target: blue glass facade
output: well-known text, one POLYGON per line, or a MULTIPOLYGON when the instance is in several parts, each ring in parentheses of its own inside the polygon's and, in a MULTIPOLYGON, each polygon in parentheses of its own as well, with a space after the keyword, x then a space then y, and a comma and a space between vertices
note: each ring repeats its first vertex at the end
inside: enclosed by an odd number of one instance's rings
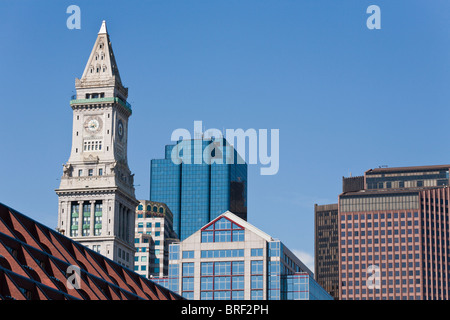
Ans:
POLYGON ((284 252, 284 246, 282 242, 278 241, 273 241, 268 243, 268 295, 267 300, 329 300, 333 299, 313 278, 312 274, 303 271, 302 268, 294 263, 289 258, 284 252))
POLYGON ((174 229, 181 241, 224 212, 228 210, 246 220, 247 216, 247 164, 238 162, 239 156, 235 150, 227 144, 226 139, 217 140, 181 140, 176 145, 167 145, 165 149, 165 159, 155 159, 151 161, 151 178, 150 196, 151 200, 165 203, 173 213, 173 221, 174 229), (215 160, 221 157, 222 163, 212 162, 210 165, 204 157, 205 148, 211 148, 206 150, 215 160), (182 163, 177 163, 172 160, 173 153, 183 159, 182 163), (222 151, 222 155, 215 153, 222 151))

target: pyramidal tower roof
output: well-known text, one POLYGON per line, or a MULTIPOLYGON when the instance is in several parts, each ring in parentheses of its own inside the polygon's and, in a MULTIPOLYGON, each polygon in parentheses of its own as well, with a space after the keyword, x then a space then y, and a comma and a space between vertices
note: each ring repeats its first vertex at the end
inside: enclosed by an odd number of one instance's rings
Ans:
POLYGON ((100 30, 98 33, 99 34, 107 34, 106 21, 104 20, 103 19, 102 24, 100 30))
POLYGON ((109 35, 107 30, 106 21, 103 20, 94 45, 81 78, 76 87, 94 87, 114 85, 123 88, 120 76, 109 35))

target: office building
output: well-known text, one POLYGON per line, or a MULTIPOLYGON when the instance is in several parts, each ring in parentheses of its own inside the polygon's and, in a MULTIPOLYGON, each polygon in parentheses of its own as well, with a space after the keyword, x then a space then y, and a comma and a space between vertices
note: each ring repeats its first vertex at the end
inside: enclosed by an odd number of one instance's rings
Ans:
POLYGON ((181 300, 181 296, 126 268, 93 250, 33 220, 19 212, 0 203, 0 300, 181 300))
POLYGON ((364 189, 344 192, 339 197, 340 298, 346 300, 375 299, 430 300, 449 299, 449 287, 450 267, 448 259, 450 253, 449 244, 449 169, 448 165, 390 168, 379 168, 366 171, 364 177, 364 189))
POLYGON ((122 84, 105 21, 103 22, 81 78, 75 80, 76 94, 69 103, 73 111, 72 144, 69 160, 63 166, 63 174, 60 181, 60 185, 56 192, 58 196, 58 218, 57 225, 60 232, 128 268, 133 268, 134 258, 134 233, 135 209, 138 203, 135 197, 132 174, 127 163, 128 120, 132 112, 131 107, 127 101, 128 91, 122 84))
POLYGON ((322 205, 318 205, 316 204, 314 208, 315 218, 315 236, 314 273, 315 279, 334 299, 339 299, 339 251, 338 204, 322 205))
POLYGON ((173 215, 174 230, 182 241, 206 224, 227 210, 234 212, 243 219, 247 220, 247 165, 225 139, 215 140, 193 139, 178 142, 174 145, 167 145, 165 149, 165 158, 151 160, 151 167, 150 200, 165 203, 170 209, 173 215), (215 149, 209 153, 217 152, 212 157, 222 159, 221 163, 216 162, 210 163, 204 159, 204 155, 212 145, 215 149), (180 157, 184 157, 183 162, 177 163, 180 157))
POLYGON ((189 237, 178 243, 171 244, 169 251, 169 276, 161 279, 155 279, 158 283, 167 287, 188 299, 201 300, 277 300, 298 299, 303 300, 324 299, 328 300, 333 298, 313 279, 313 273, 280 241, 270 236, 232 213, 227 211, 205 225, 189 237))
POLYGON ((178 241, 178 237, 173 230, 173 216, 168 207, 163 203, 144 200, 140 200, 136 210, 135 237, 135 245, 136 249, 135 258, 134 271, 148 278, 157 277, 168 276, 168 248, 170 243, 178 241))

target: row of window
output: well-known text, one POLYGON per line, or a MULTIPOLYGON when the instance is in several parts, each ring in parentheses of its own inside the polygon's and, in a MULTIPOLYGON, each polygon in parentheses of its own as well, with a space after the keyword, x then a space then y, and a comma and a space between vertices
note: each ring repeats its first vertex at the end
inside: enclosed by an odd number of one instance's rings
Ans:
POLYGON ((392 217, 395 219, 402 218, 412 218, 413 216, 417 218, 418 216, 418 212, 414 212, 414 214, 411 212, 403 212, 399 213, 379 213, 381 214, 375 213, 371 213, 353 214, 341 215, 341 221, 346 219, 349 221, 353 219, 354 220, 365 220, 365 219, 369 220, 374 219, 374 220, 381 219, 386 219, 384 218, 391 219, 392 217))
POLYGON ((97 73, 101 72, 99 71, 105 72, 107 69, 106 65, 101 65, 103 66, 97 65, 95 68, 91 66, 90 69, 90 73, 93 73, 95 69, 96 73, 97 73))
MULTIPOLYGON (((139 222, 137 227, 139 228, 143 228, 144 227, 144 223, 143 222, 139 222)), ((151 222, 147 222, 146 224, 146 228, 150 228, 152 227, 152 223, 151 222)), ((161 223, 160 222, 156 222, 154 226, 156 228, 157 228, 161 227, 161 223)))
MULTIPOLYGON (((158 249, 150 249, 150 247, 148 252, 154 253, 155 255, 159 255, 164 250, 158 249)), ((136 252, 140 252, 144 253, 147 252, 148 247, 137 247, 136 250, 136 252)))
MULTIPOLYGON (((379 223, 377 222, 367 222, 367 228, 372 228, 372 224, 374 228, 378 228, 379 225, 382 228, 387 226, 388 227, 392 227, 390 226, 398 227, 399 225, 398 220, 393 223, 390 221, 385 222, 383 221, 379 223)), ((341 223, 341 229, 345 229, 346 225, 349 229, 353 228, 357 229, 358 228, 362 228, 360 229, 366 228, 366 223, 362 222, 360 224, 357 222, 352 223, 354 224, 350 223, 341 223)), ((405 227, 407 224, 407 226, 411 226, 413 225, 412 221, 401 221, 399 226, 405 227)), ((417 220, 413 222, 415 226, 419 226, 419 221, 417 220)))
MULTIPOLYGON (((147 205, 146 209, 147 211, 151 211, 155 212, 164 213, 164 208, 162 207, 153 206, 153 208, 151 205, 147 205)), ((140 211, 144 210, 144 206, 141 204, 138 205, 138 210, 140 211)))
POLYGON ((84 151, 101 151, 102 149, 102 141, 100 140, 85 140, 84 143, 84 151))
MULTIPOLYGON (((215 299, 213 300, 230 299, 244 299, 244 261, 222 261, 220 262, 205 262, 201 263, 200 294, 200 298, 203 300, 215 299)), ((251 261, 251 276, 250 280, 251 294, 252 299, 263 299, 263 261, 251 261)), ((182 268, 182 295, 189 299, 193 299, 194 281, 194 263, 183 263, 182 268)))
POLYGON ((85 98, 87 99, 91 99, 104 98, 105 94, 106 93, 103 92, 99 93, 86 93, 85 98))
POLYGON ((245 231, 242 227, 236 224, 224 217, 223 217, 213 223, 202 229, 201 238, 201 242, 205 243, 210 242, 229 242, 244 241, 245 231))
MULTIPOLYGON (((154 245, 156 246, 160 245, 161 241, 159 240, 154 240, 154 245)), ((142 243, 148 243, 150 242, 149 240, 151 239, 147 238, 143 238, 142 243)), ((135 238, 134 243, 137 244, 141 243, 140 238, 135 238)))
MULTIPOLYGON (((134 271, 147 271, 147 265, 140 265, 142 266, 135 265, 134 267, 134 271)), ((159 274, 160 272, 160 267, 149 267, 149 272, 153 274, 159 274)))
MULTIPOLYGON (((71 205, 70 228, 70 236, 75 237, 79 236, 79 226, 80 204, 74 201, 71 205)), ((82 232, 82 236, 91 236, 91 202, 84 202, 82 205, 83 212, 82 213, 82 226, 81 224, 82 232)), ((97 236, 101 235, 102 227, 102 215, 103 207, 101 201, 97 201, 94 205, 94 235, 97 236)))
MULTIPOLYGON (((94 169, 88 169, 88 173, 87 176, 93 176, 94 174, 94 169)), ((103 172, 103 168, 99 168, 98 171, 98 176, 102 176, 104 171, 103 172)), ((83 176, 83 170, 81 169, 78 170, 78 175, 79 177, 83 176)))
POLYGON ((233 242, 244 241, 244 230, 230 230, 228 231, 202 231, 201 238, 201 242, 203 243, 214 242, 233 242))

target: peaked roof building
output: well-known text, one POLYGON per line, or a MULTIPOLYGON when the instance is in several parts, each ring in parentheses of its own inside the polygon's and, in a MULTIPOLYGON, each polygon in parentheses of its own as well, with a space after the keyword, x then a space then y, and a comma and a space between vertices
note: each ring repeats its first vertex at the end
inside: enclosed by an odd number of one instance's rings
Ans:
POLYGON ((314 280, 312 271, 281 242, 229 211, 226 211, 205 225, 189 237, 178 243, 174 243, 169 246, 169 276, 153 280, 188 299, 201 300, 328 300, 333 298, 314 280))
POLYGON ((182 298, 178 295, 143 277, 96 252, 37 222, 11 208, 0 203, 0 300, 178 300, 182 298))
POLYGON ((117 64, 115 58, 107 28, 105 19, 103 21, 87 63, 83 73, 81 79, 76 79, 76 88, 80 89, 88 87, 107 87, 115 88, 119 91, 121 91, 121 97, 125 102, 128 95, 128 89, 123 87, 117 64))

